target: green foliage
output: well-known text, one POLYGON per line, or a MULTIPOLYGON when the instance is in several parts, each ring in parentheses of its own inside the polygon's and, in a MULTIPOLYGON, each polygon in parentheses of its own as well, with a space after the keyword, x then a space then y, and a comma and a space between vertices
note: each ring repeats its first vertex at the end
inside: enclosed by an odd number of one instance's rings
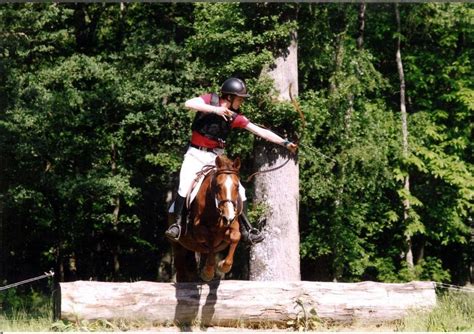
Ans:
POLYGON ((451 278, 449 271, 442 268, 442 260, 432 257, 427 257, 420 261, 417 265, 419 272, 420 272, 419 277, 422 280, 430 280, 436 282, 449 282, 451 278))
MULTIPOLYGON (((2 314, 10 318, 17 318, 22 315, 28 315, 29 318, 38 318, 51 313, 52 306, 50 298, 46 297, 43 293, 33 289, 27 289, 29 290, 27 294, 18 292, 16 288, 12 288, 7 290, 4 290, 0 296, 0 303, 2 314)), ((0 327, 5 330, 3 326, 0 327)))
POLYGON ((302 257, 312 261, 329 261, 332 265, 328 272, 337 279, 368 278, 391 281, 411 279, 449 279, 446 269, 441 269, 440 262, 429 256, 421 260, 412 272, 399 259, 404 252, 404 241, 407 236, 414 238, 414 255, 424 251, 437 257, 448 244, 465 245, 470 231, 468 218, 472 208, 472 165, 465 158, 470 146, 469 134, 472 130, 472 122, 465 122, 470 115, 469 88, 471 65, 464 61, 473 51, 465 47, 468 37, 466 19, 472 12, 467 5, 452 6, 437 4, 400 6, 404 24, 402 56, 405 68, 409 108, 409 129, 410 156, 402 160, 400 127, 397 113, 398 103, 391 90, 399 85, 394 60, 395 51, 384 42, 395 31, 393 5, 368 5, 366 15, 373 23, 364 34, 364 50, 355 49, 355 36, 357 32, 357 6, 334 4, 323 8, 312 6, 302 8, 304 29, 299 32, 300 48, 305 51, 300 53, 301 85, 305 90, 302 100, 307 123, 309 137, 303 137, 300 154, 302 201, 302 257), (401 227, 402 200, 410 201, 409 220, 401 227), (410 175, 411 188, 409 193, 401 188, 405 175, 410 175), (456 46, 456 53, 445 47, 446 43, 456 46), (313 86, 318 92, 308 92, 313 86), (308 26, 307 21, 317 22, 308 26), (330 20, 339 17, 337 23, 330 20))
POLYGON ((413 312, 400 323, 397 327, 397 331, 414 331, 437 332, 470 332, 474 330, 474 325, 472 321, 474 314, 474 300, 471 293, 467 292, 459 292, 453 291, 443 293, 438 296, 437 305, 431 312, 413 312))
POLYGON ((296 26, 296 21, 286 19, 287 14, 295 11, 296 6, 291 4, 269 4, 221 3, 196 3, 194 13, 195 17, 194 26, 195 33, 189 38, 187 46, 196 57, 196 61, 205 71, 207 78, 215 78, 211 83, 218 84, 228 76, 235 75, 245 78, 252 78, 259 75, 263 66, 273 64, 273 57, 287 48, 290 35, 296 26))
MULTIPOLYGON (((335 46, 340 49, 342 60, 341 64, 330 80, 334 88, 325 95, 313 93, 302 98, 309 106, 303 105, 304 113, 307 119, 307 136, 303 138, 301 146, 301 172, 306 182, 302 183, 302 200, 307 206, 302 219, 309 220, 308 234, 303 240, 301 249, 303 257, 330 256, 332 263, 332 273, 337 278, 353 279, 362 276, 370 264, 370 257, 374 250, 373 238, 383 231, 388 222, 374 218, 387 211, 389 206, 382 201, 391 184, 391 172, 388 166, 390 156, 394 154, 393 149, 397 147, 394 130, 395 120, 381 99, 373 99, 374 90, 385 87, 384 80, 371 64, 371 56, 365 51, 359 51, 354 48, 354 40, 349 36, 343 35, 335 46)), ((334 49, 320 49, 319 52, 335 53, 334 49)), ((334 8, 338 13, 341 8, 334 8)))
MULTIPOLYGON (((393 4, 367 4, 363 48, 357 46, 359 4, 231 3, 161 3, 83 4, 30 3, 5 5, 0 8, 0 149, 0 205, 4 211, 2 218, 2 253, 8 278, 53 267, 63 269, 64 279, 157 279, 157 266, 170 250, 163 237, 168 194, 175 186, 194 113, 185 110, 183 104, 188 98, 217 89, 224 78, 233 75, 244 77, 253 95, 243 106, 244 115, 299 144, 301 252, 303 279, 400 281, 414 279, 466 282, 472 255, 471 234, 474 187, 472 157, 472 118, 474 90, 472 83, 472 3, 400 4, 402 27, 401 35, 408 104, 409 155, 402 157, 399 106, 399 82, 393 40, 396 35, 393 4), (293 104, 273 101, 273 82, 260 74, 284 53, 296 30, 298 45, 299 103, 304 122, 293 104), (404 259, 407 236, 412 239, 416 268, 408 268, 404 259), (410 201, 409 220, 403 223, 403 200, 410 201), (410 176, 410 191, 402 190, 404 177, 410 176)), ((229 140, 229 155, 242 157, 244 177, 253 171, 253 146, 257 139, 245 131, 235 131, 229 140)), ((253 208, 252 213, 256 220, 263 208, 253 208)))

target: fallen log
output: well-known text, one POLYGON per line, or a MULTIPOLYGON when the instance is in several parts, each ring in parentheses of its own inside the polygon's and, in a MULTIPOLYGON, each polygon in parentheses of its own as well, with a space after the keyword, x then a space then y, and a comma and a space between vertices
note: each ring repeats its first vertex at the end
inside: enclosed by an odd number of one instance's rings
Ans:
POLYGON ((319 319, 340 322, 351 322, 358 320, 370 323, 401 319, 412 309, 432 309, 436 303, 435 286, 434 282, 386 283, 367 282, 355 283, 343 283, 296 281, 295 282, 222 280, 205 283, 159 283, 142 281, 131 283, 116 283, 85 281, 79 281, 60 284, 59 314, 61 319, 70 320, 124 319, 135 320, 150 320, 156 323, 164 324, 168 323, 185 324, 197 323, 210 326, 258 325, 264 323, 284 324, 305 317, 312 317, 315 313, 319 319))

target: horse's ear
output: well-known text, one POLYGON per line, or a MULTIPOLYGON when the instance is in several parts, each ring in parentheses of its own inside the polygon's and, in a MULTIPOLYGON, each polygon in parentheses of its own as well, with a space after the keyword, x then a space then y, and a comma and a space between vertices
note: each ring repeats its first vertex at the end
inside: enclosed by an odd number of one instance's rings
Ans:
POLYGON ((216 166, 219 168, 223 167, 222 166, 222 161, 221 156, 218 155, 215 160, 216 166))
POLYGON ((237 157, 233 162, 233 168, 237 170, 239 170, 241 166, 241 162, 239 157, 237 157))

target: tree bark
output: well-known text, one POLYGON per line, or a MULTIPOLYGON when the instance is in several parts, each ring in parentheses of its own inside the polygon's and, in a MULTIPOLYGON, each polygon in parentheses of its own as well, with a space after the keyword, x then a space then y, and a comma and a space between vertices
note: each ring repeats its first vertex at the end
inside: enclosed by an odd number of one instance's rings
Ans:
MULTIPOLYGON (((301 279, 300 271, 298 218, 299 206, 299 173, 297 160, 292 157, 286 149, 269 143, 257 144, 255 151, 255 165, 257 170, 266 170, 286 164, 283 167, 268 173, 258 174, 255 178, 255 192, 254 203, 262 203, 267 207, 266 220, 266 225, 264 226, 265 240, 251 248, 250 255, 250 280, 263 280, 267 281, 282 280, 292 281, 301 279), (290 158, 290 163, 284 163, 290 158)), ((294 35, 286 57, 281 57, 276 60, 276 68, 266 72, 274 81, 279 101, 288 101, 298 93, 297 48, 296 35, 294 35)))
POLYGON ((71 321, 105 319, 149 320, 160 323, 174 322, 180 325, 198 322, 202 325, 211 326, 260 325, 272 323, 286 325, 288 321, 299 319, 309 320, 314 310, 320 319, 341 322, 351 322, 359 320, 369 323, 398 320, 414 309, 432 309, 436 303, 435 285, 431 282, 416 282, 392 284, 371 282, 351 283, 309 282, 284 282, 280 281, 266 282, 232 281, 214 281, 209 284, 185 283, 156 283, 152 282, 116 283, 81 281, 60 284, 60 308, 58 316, 62 319, 71 321))
POLYGON ((264 170, 284 164, 288 159, 292 159, 285 166, 275 171, 259 175, 255 181, 255 203, 263 203, 266 207, 266 223, 264 227, 265 238, 263 242, 252 246, 250 254, 250 280, 261 281, 273 281, 277 280, 294 281, 300 280, 299 236, 298 221, 299 199, 299 173, 297 161, 293 160, 283 148, 276 148, 269 150, 265 145, 256 146, 256 155, 255 160, 259 170, 264 170))
POLYGON ((275 68, 272 70, 265 70, 266 74, 272 78, 274 82, 274 87, 277 94, 277 99, 280 101, 290 101, 292 97, 296 97, 298 94, 298 74, 297 43, 297 38, 296 33, 294 33, 290 45, 287 50, 287 55, 279 57, 275 60, 275 68))
MULTIPOLYGON (((337 34, 334 55, 334 71, 330 81, 329 91, 332 96, 338 94, 339 88, 339 79, 341 74, 345 53, 344 42, 348 27, 346 24, 343 31, 337 34)), ((345 189, 346 177, 346 168, 344 162, 340 163, 336 173, 336 179, 338 180, 337 193, 335 194, 334 205, 334 217, 340 216, 338 213, 343 206, 343 197, 345 189)), ((342 143, 339 155, 344 157, 347 144, 350 137, 350 128, 353 111, 352 107, 354 99, 353 94, 348 94, 348 107, 344 114, 344 127, 341 133, 342 143)), ((341 261, 333 261, 332 276, 334 282, 337 282, 342 276, 343 269, 341 261)), ((334 244, 332 251, 334 256, 339 257, 338 252, 340 252, 334 244)), ((334 112, 336 112, 336 106, 333 105, 334 112)))
MULTIPOLYGON (((4 175, 5 167, 4 159, 0 151, 0 246, 0 285, 6 277, 5 265, 6 257, 6 250, 5 252, 6 246, 5 230, 4 221, 4 203, 3 196, 7 189, 4 175)), ((1 304, 0 307, 1 310, 1 304)))
POLYGON ((473 253, 474 255, 474 219, 470 218, 472 219, 469 219, 470 223, 471 232, 470 247, 471 245, 470 249, 472 250, 471 254, 471 260, 469 268, 470 279, 470 283, 473 284, 474 284, 474 256, 472 256, 473 253))
POLYGON ((359 14, 358 18, 359 22, 359 33, 356 41, 357 43, 357 47, 359 50, 363 48, 364 41, 365 21, 366 4, 367 3, 363 2, 360 5, 359 10, 359 14))
MULTIPOLYGON (((120 209, 121 204, 119 195, 116 195, 114 199, 113 221, 112 221, 114 232, 118 233, 118 228, 120 209)), ((118 277, 120 270, 120 262, 119 258, 120 250, 120 244, 115 244, 113 251, 113 261, 114 269, 113 267, 114 277, 118 277)), ((112 143, 111 150, 111 170, 113 176, 117 175, 117 151, 116 147, 114 143, 112 143)))
POLYGON ((338 77, 337 75, 340 71, 342 66, 344 53, 344 40, 347 28, 347 26, 343 31, 338 34, 337 33, 336 40, 335 55, 334 62, 334 74, 332 80, 330 80, 330 83, 329 92, 331 95, 336 93, 338 88, 338 81, 337 83, 338 77))
MULTIPOLYGON (((401 54, 401 26, 399 8, 398 3, 394 3, 397 25, 397 43, 396 60, 400 83, 400 107, 401 115, 402 137, 402 151, 404 160, 408 157, 408 151, 409 147, 408 140, 409 133, 408 135, 407 117, 405 92, 405 82, 403 66, 401 54)), ((414 266, 412 244, 412 240, 410 235, 406 235, 406 252, 405 256, 406 262, 409 268, 413 268, 414 266)), ((405 226, 408 224, 409 217, 410 203, 409 199, 403 199, 403 222, 405 226)), ((410 180, 408 172, 404 179, 404 189, 408 195, 410 192, 410 180)))

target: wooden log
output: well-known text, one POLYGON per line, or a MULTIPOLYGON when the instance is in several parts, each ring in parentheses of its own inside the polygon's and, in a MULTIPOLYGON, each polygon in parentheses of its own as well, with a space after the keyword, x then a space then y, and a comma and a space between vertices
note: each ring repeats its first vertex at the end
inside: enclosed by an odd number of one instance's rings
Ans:
POLYGON ((137 320, 150 320, 156 323, 198 324, 210 326, 258 325, 271 323, 284 324, 291 320, 300 319, 306 314, 310 316, 313 309, 320 319, 338 322, 349 322, 360 320, 370 323, 401 319, 412 309, 432 309, 436 303, 435 286, 434 282, 415 282, 394 284, 370 282, 350 283, 317 282, 297 281, 293 282, 224 280, 207 283, 159 283, 142 281, 133 283, 114 283, 87 281, 60 283, 60 318, 68 320, 124 319, 137 320))

